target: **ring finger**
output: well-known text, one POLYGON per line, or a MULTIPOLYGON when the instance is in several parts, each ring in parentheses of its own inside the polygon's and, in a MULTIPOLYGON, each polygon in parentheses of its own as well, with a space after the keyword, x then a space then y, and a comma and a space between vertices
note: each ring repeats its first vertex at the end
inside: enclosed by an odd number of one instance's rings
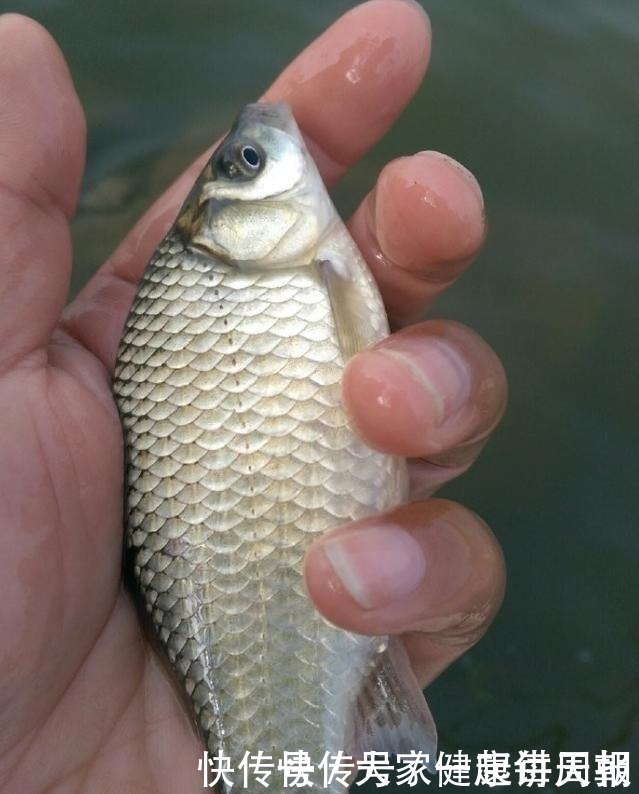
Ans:
POLYGON ((400 331, 351 359, 344 375, 343 386, 344 403, 354 426, 368 444, 383 451, 409 458, 413 498, 422 498, 468 468, 476 458, 503 414, 507 398, 506 376, 498 357, 476 333, 461 324, 444 320, 431 320, 400 331))

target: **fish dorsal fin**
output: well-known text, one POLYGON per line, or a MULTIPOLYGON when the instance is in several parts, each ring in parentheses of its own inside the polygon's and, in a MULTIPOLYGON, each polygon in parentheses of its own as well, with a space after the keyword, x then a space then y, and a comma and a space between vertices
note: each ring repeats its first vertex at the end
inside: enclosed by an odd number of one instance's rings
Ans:
POLYGON ((356 758, 361 758, 364 752, 378 751, 396 755, 400 753, 421 752, 428 755, 428 763, 424 764, 429 771, 435 771, 437 744, 437 734, 434 720, 409 663, 404 646, 398 638, 390 638, 388 647, 380 656, 370 674, 364 681, 356 700, 351 729, 349 754, 356 758))

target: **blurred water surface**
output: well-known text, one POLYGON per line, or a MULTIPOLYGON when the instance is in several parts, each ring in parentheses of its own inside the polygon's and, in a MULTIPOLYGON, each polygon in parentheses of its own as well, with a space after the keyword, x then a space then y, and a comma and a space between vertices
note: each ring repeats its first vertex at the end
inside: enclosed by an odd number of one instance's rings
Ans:
MULTIPOLYGON (((511 381, 511 406, 503 426, 476 468, 446 492, 477 510, 493 526, 505 549, 510 577, 506 604, 488 637, 430 688, 429 698, 440 725, 443 749, 562 750, 639 749, 639 539, 636 508, 638 431, 637 300, 639 293, 639 189, 637 143, 639 139, 639 7, 636 0, 483 0, 433 0, 427 4, 436 37, 427 84, 395 128, 336 191, 339 207, 348 213, 389 157, 425 148, 442 150, 461 160, 478 175, 485 192, 491 228, 488 243, 476 266, 437 307, 437 313, 468 323, 484 335, 504 359, 511 381)), ((87 279, 138 215, 173 177, 224 129, 241 103, 254 99, 289 58, 353 3, 340 1, 264 0, 146 0, 81 3, 70 0, 16 0, 11 8, 33 15, 51 30, 67 54, 89 121, 88 171, 74 232, 76 244, 74 290, 87 279)))

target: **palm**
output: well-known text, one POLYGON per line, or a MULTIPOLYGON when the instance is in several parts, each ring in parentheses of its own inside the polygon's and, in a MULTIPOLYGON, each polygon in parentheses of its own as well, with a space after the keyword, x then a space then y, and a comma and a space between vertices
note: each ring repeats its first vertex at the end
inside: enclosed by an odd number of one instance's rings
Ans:
POLYGON ((3 749, 9 772, 14 760, 17 765, 9 778, 15 787, 22 776, 42 767, 42 747, 55 748, 57 779, 84 774, 89 767, 99 777, 101 766, 111 774, 115 765, 125 779, 143 781, 155 791, 174 791, 188 768, 194 781, 198 744, 174 694, 142 638, 135 609, 120 586, 122 477, 121 432, 105 369, 95 356, 58 329, 46 346, 34 351, 15 369, 4 372, 0 385, 1 434, 9 460, 12 490, 2 489, 0 512, 15 528, 0 561, 0 579, 11 586, 3 603, 2 635, 13 639, 2 665, 10 685, 9 708, 14 715, 3 749), (179 748, 180 765, 168 765, 162 751, 168 747, 179 748))
MULTIPOLYGON (((0 617, 0 791, 201 791, 196 759, 202 750, 181 702, 163 668, 145 642, 133 603, 121 586, 123 450, 121 428, 109 385, 120 331, 144 264, 164 233, 202 163, 196 163, 162 197, 72 304, 64 310, 71 263, 69 223, 74 211, 83 168, 85 136, 83 115, 60 52, 40 26, 9 13, 0 20, 0 323, 0 517, 0 580, 4 585, 0 617)), ((490 350, 468 329, 442 322, 417 326, 392 338, 395 391, 378 400, 357 378, 369 376, 364 353, 346 380, 344 398, 365 438, 388 451, 421 459, 413 468, 415 488, 428 493, 470 465, 503 410, 505 386, 500 365, 490 350), (415 421, 429 422, 433 413, 415 417, 400 406, 377 422, 374 411, 402 400, 425 406, 432 398, 411 370, 397 370, 403 358, 447 338, 470 373, 468 393, 453 422, 438 422, 441 432, 417 434, 415 421), (441 466, 437 455, 454 453, 455 465, 441 466), (370 392, 369 403, 353 399, 370 392)), ((266 96, 289 101, 313 139, 318 162, 328 183, 334 180, 381 136, 420 83, 428 57, 428 32, 418 7, 389 0, 373 0, 342 18, 283 73, 266 96), (334 119, 338 119, 342 136, 335 136, 334 119)), ((479 637, 498 607, 503 587, 502 557, 488 530, 463 508, 433 500, 405 507, 395 520, 413 533, 440 571, 407 601, 374 610, 362 610, 332 579, 318 542, 308 558, 307 583, 318 608, 338 624, 361 633, 404 633, 418 675, 425 684, 479 637), (462 556, 471 575, 442 605, 440 582, 461 580, 456 567, 462 556)), ((378 218, 370 231, 370 195, 351 220, 352 231, 377 276, 396 322, 428 305, 470 260, 483 239, 483 208, 476 184, 455 165, 438 157, 417 156, 390 164, 375 193, 378 218), (384 207, 403 211, 399 237, 383 216, 384 207), (449 273, 424 278, 421 272, 449 264, 449 273), (423 180, 428 187, 428 203, 414 192, 423 180), (433 184, 438 184, 442 201, 433 203, 433 184)), ((438 373, 424 376, 431 391, 438 373)), ((437 402, 438 410, 452 402, 448 397, 437 402)))

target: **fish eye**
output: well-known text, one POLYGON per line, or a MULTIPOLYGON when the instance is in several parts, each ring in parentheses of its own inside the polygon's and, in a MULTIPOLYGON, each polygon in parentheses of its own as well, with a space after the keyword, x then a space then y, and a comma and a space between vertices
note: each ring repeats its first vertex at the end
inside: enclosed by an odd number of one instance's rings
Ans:
POLYGON ((256 169, 260 166, 261 160, 260 155, 254 147, 249 145, 244 145, 241 150, 241 156, 245 164, 252 169, 256 169))

